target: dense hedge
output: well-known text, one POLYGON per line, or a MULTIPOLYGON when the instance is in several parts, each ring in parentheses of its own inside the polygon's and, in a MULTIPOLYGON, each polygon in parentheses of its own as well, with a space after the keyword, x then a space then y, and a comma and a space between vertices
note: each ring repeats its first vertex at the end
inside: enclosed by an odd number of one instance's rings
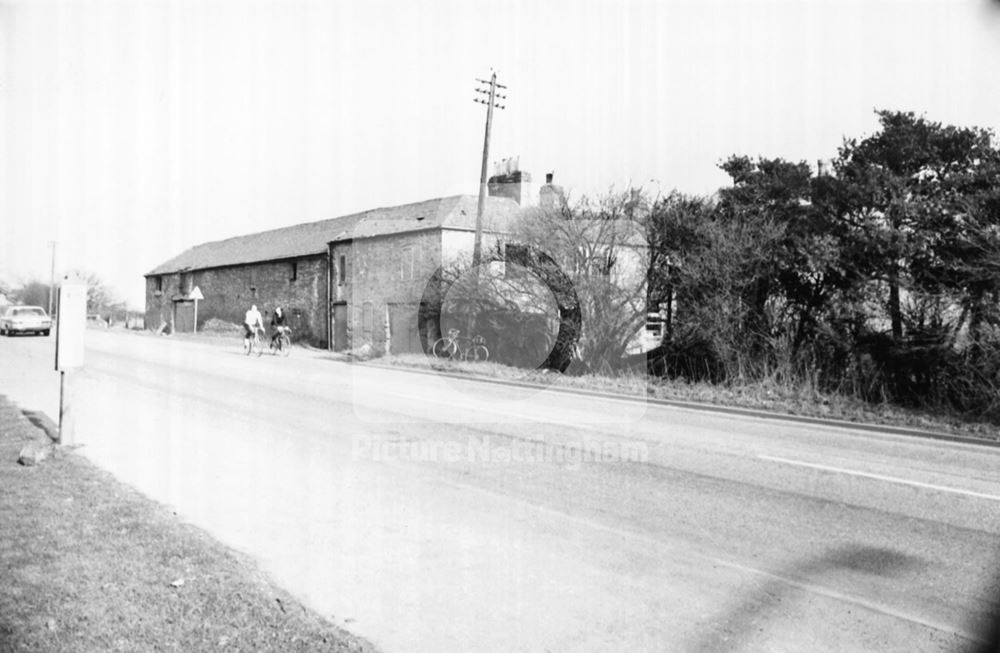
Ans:
POLYGON ((861 140, 846 140, 826 170, 813 170, 807 163, 733 156, 721 165, 733 182, 711 199, 673 194, 653 200, 643 219, 650 246, 649 303, 662 308, 667 320, 665 343, 648 358, 651 373, 724 383, 774 379, 852 395, 872 401, 933 408, 1000 423, 1000 155, 988 130, 944 126, 909 113, 879 112, 880 131, 861 140))

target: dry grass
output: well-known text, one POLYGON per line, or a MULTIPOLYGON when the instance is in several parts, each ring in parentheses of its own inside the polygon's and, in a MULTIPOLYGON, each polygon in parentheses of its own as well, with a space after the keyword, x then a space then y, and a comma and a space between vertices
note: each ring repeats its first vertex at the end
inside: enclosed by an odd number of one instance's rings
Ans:
POLYGON ((435 359, 420 353, 382 357, 378 362, 398 366, 497 379, 551 385, 555 387, 603 392, 668 400, 770 411, 794 415, 919 429, 999 441, 1000 433, 995 425, 964 421, 958 417, 902 408, 888 404, 870 404, 858 399, 830 393, 821 393, 808 386, 795 386, 769 381, 728 386, 652 378, 640 373, 625 372, 616 376, 606 376, 589 374, 577 376, 514 368, 494 363, 476 363, 435 359))
POLYGON ((202 325, 201 333, 216 334, 221 334, 235 336, 243 333, 243 328, 241 325, 229 322, 216 318, 211 318, 202 325))
POLYGON ((250 559, 231 552, 198 529, 180 522, 175 515, 113 479, 78 455, 63 451, 36 467, 22 467, 15 462, 21 445, 41 433, 0 395, 0 559, 4 575, 0 590, 0 652, 13 651, 370 651, 373 647, 309 612, 285 592, 275 587, 250 559))
POLYGON ((910 428, 992 440, 1000 440, 1000 434, 995 426, 990 424, 964 421, 958 417, 904 408, 890 404, 870 404, 859 399, 837 394, 818 392, 807 386, 795 386, 764 382, 727 386, 720 386, 707 383, 687 383, 682 381, 658 380, 651 384, 651 397, 755 409, 801 416, 910 428))
POLYGON ((410 368, 440 371, 455 374, 465 374, 504 380, 572 388, 612 392, 634 396, 646 396, 648 385, 646 379, 637 375, 601 376, 592 374, 580 375, 565 375, 542 370, 518 368, 492 362, 473 362, 438 359, 420 354, 402 354, 379 358, 374 362, 410 368))

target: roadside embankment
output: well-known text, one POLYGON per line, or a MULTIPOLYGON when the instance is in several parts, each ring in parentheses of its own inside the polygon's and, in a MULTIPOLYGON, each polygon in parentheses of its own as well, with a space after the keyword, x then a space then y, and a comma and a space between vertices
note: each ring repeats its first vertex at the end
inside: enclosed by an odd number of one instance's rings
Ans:
POLYGON ((53 454, 32 467, 16 463, 25 444, 48 441, 48 436, 14 404, 0 394, 0 557, 4 581, 0 586, 0 651, 141 651, 164 650, 199 651, 372 651, 371 645, 328 623, 276 587, 252 560, 221 545, 199 529, 181 522, 172 512, 121 483, 72 450, 56 447, 53 454))

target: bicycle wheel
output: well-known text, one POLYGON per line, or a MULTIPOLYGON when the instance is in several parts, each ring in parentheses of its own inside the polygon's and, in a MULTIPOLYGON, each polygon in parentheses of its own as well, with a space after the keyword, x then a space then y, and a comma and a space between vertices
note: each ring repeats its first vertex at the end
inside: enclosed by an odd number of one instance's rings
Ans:
POLYGON ((434 342, 431 353, 436 357, 450 359, 457 353, 457 345, 453 339, 443 337, 434 342))
POLYGON ((291 344, 290 337, 286 334, 282 334, 278 340, 278 346, 279 352, 282 356, 286 357, 290 354, 291 350, 291 344))
POLYGON ((262 356, 264 347, 259 335, 254 338, 253 344, 253 348, 257 357, 262 356))
POLYGON ((244 339, 243 348, 244 354, 249 355, 252 351, 253 345, 253 341, 248 339, 244 339))
POLYGON ((489 355, 489 350, 483 345, 476 345, 467 350, 465 359, 468 361, 483 362, 488 361, 489 355))

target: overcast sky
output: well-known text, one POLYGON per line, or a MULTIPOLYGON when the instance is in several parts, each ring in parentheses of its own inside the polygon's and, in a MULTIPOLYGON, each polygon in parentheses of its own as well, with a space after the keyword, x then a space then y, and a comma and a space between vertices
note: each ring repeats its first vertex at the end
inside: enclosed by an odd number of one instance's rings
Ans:
POLYGON ((49 276, 49 241, 57 241, 57 271, 80 268, 100 273, 132 306, 143 306, 142 274, 193 244, 368 209, 478 190, 485 107, 473 102, 475 82, 495 69, 510 98, 495 118, 491 160, 517 155, 538 181, 549 171, 576 196, 630 184, 707 195, 727 181, 716 165, 733 152, 810 161, 833 156, 843 136, 863 136, 877 129, 874 108, 913 110, 944 123, 1000 129, 1000 13, 986 0, 895 1, 597 0, 542 1, 276 2, 246 0, 0 1, 0 278, 15 282, 49 276))

